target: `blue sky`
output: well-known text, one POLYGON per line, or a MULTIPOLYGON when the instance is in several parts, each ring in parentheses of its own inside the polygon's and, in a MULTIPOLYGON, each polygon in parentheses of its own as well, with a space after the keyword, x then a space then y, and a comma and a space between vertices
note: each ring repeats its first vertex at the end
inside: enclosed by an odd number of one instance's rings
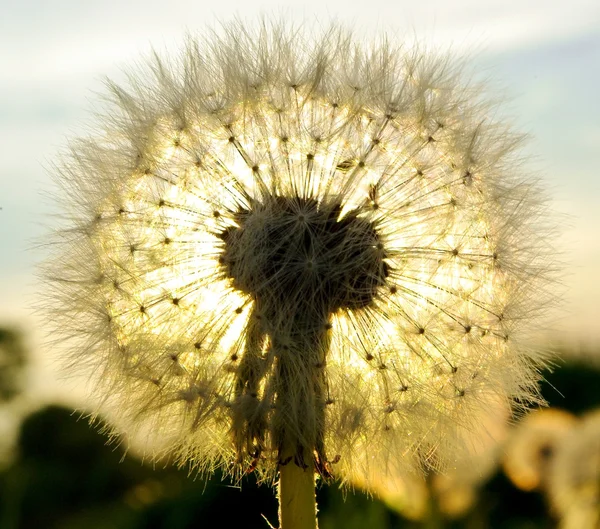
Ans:
MULTIPOLYGON (((275 13, 312 24, 324 24, 334 18, 366 35, 386 29, 398 40, 416 38, 439 48, 469 54, 474 74, 491 80, 491 93, 508 99, 507 109, 517 127, 533 135, 527 151, 533 156, 531 166, 538 171, 549 191, 564 230, 555 243, 569 264, 564 279, 565 301, 553 334, 572 341, 600 341, 600 168, 600 3, 593 0, 554 1, 464 0, 451 2, 432 0, 420 6, 416 2, 375 0, 349 7, 342 2, 308 0, 301 8, 291 8, 279 2, 230 1, 225 4, 178 0, 165 1, 67 0, 0 0, 0 208, 0 323, 16 323, 29 330, 41 326, 29 308, 36 287, 34 264, 44 253, 31 247, 52 221, 48 215, 53 203, 42 195, 52 187, 46 170, 67 138, 82 130, 96 93, 102 90, 102 76, 120 77, 120 68, 131 63, 152 47, 176 49, 185 31, 195 32, 235 14, 252 22, 259 13, 275 13)), ((33 332, 31 340, 35 344, 39 333, 33 332)))

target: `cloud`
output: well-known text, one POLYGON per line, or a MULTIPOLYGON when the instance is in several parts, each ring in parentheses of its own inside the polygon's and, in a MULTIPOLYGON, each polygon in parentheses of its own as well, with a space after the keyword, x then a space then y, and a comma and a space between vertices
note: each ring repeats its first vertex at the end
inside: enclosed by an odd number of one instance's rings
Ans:
POLYGON ((415 2, 406 0, 391 3, 386 0, 377 0, 349 5, 343 0, 306 0, 301 6, 283 8, 274 0, 259 3, 245 0, 231 0, 226 3, 209 3, 196 0, 154 0, 122 2, 118 0, 92 0, 84 2, 76 0, 25 0, 3 9, 3 20, 0 24, 0 46, 11 51, 0 58, 0 81, 4 83, 26 80, 61 78, 74 74, 104 73, 113 66, 148 50, 151 45, 174 45, 185 30, 200 31, 218 19, 227 20, 234 14, 251 22, 257 20, 257 13, 277 13, 295 20, 305 20, 309 23, 326 24, 328 20, 335 19, 366 32, 378 28, 386 28, 402 37, 416 35, 443 48, 451 44, 458 49, 484 48, 490 50, 511 48, 563 37, 600 26, 600 5, 586 0, 549 2, 542 0, 523 2, 519 0, 487 0, 484 6, 477 0, 415 2))

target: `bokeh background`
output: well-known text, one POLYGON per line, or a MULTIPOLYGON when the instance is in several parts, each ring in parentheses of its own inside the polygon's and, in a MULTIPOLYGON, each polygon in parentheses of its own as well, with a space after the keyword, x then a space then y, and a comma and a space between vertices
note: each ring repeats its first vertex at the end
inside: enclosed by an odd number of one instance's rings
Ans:
MULTIPOLYGON (((48 171, 67 138, 84 132, 105 76, 120 80, 124 68, 152 50, 177 50, 186 32, 195 33, 235 16, 254 24, 258 15, 272 13, 318 27, 333 19, 355 29, 361 37, 388 30, 396 40, 421 41, 433 48, 467 57, 471 75, 488 81, 491 94, 505 100, 504 110, 515 126, 533 136, 527 147, 531 168, 547 186, 560 231, 554 244, 565 266, 560 288, 563 300, 537 335, 541 346, 560 350, 563 358, 546 378, 544 393, 550 404, 582 415, 600 404, 600 6, 596 0, 549 1, 535 0, 431 0, 427 2, 385 1, 354 2, 313 0, 287 5, 276 1, 131 0, 0 0, 0 528, 192 528, 209 526, 263 528, 276 523, 276 503, 270 487, 256 487, 250 475, 240 488, 220 479, 198 479, 164 461, 152 466, 131 453, 124 457, 124 443, 106 446, 106 438, 79 416, 94 408, 84 397, 84 383, 66 379, 58 371, 53 351, 44 343, 44 319, 34 310, 36 295, 42 287, 35 276, 35 265, 44 258, 43 236, 53 224, 52 184, 48 171)), ((452 522, 433 481, 425 482, 425 522, 410 521, 409 500, 390 506, 357 492, 339 491, 336 485, 319 488, 321 528, 365 528, 417 527, 421 522, 433 527, 557 527, 558 518, 543 492, 523 492, 511 482, 498 462, 477 487, 468 507, 452 522)), ((506 451, 499 444, 498 459, 506 451)))

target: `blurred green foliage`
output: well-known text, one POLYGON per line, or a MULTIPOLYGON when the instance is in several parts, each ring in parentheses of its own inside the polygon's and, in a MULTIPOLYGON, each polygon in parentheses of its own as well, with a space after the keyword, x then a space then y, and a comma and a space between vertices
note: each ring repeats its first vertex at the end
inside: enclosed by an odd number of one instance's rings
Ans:
POLYGON ((27 356, 21 333, 16 330, 0 327, 0 404, 11 400, 19 394, 22 388, 23 382, 23 371, 27 362, 27 356))
MULTIPOLYGON (((552 371, 544 374, 545 379, 542 385, 542 394, 550 406, 565 409, 575 414, 579 414, 600 407, 600 366, 591 367, 582 361, 568 362, 563 360, 558 362, 552 371)), ((588 352, 586 356, 590 358, 600 358, 600 353, 588 352)))
MULTIPOLYGON (((277 527, 277 506, 274 490, 265 485, 259 487, 252 475, 246 476, 240 489, 216 475, 208 481, 168 464, 151 466, 124 454, 119 446, 107 445, 106 437, 69 409, 51 406, 31 414, 23 423, 19 437, 18 454, 10 466, 0 473, 0 529, 167 529, 224 528, 269 529, 269 523, 277 527)), ((411 529, 419 527, 459 529, 551 529, 557 523, 549 517, 547 503, 541 494, 518 491, 499 470, 481 491, 475 505, 463 519, 451 521, 434 517, 423 524, 404 519, 380 502, 357 491, 341 491, 337 485, 318 487, 320 529, 411 529)), ((600 372, 579 364, 564 364, 545 374, 543 393, 552 405, 579 413, 600 405, 600 372)))

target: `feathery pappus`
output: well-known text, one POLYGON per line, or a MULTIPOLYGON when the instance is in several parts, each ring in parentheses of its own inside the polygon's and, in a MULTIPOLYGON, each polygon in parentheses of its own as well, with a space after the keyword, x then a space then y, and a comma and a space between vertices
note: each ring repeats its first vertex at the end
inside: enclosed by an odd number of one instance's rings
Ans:
POLYGON ((337 27, 315 36, 275 22, 253 30, 233 22, 219 35, 189 39, 184 52, 176 59, 151 58, 146 68, 131 74, 126 88, 108 82, 112 103, 90 137, 75 141, 57 169, 66 215, 47 269, 56 338, 70 342, 69 366, 87 374, 113 413, 165 443, 177 454, 203 471, 221 467, 237 475, 255 469, 266 479, 290 459, 327 477, 392 472, 397 466, 441 467, 469 447, 468 432, 492 401, 520 408, 538 400, 537 381, 543 355, 527 346, 526 337, 547 299, 549 257, 543 194, 523 167, 519 149, 523 138, 494 116, 495 109, 448 59, 386 41, 365 45, 337 27))

